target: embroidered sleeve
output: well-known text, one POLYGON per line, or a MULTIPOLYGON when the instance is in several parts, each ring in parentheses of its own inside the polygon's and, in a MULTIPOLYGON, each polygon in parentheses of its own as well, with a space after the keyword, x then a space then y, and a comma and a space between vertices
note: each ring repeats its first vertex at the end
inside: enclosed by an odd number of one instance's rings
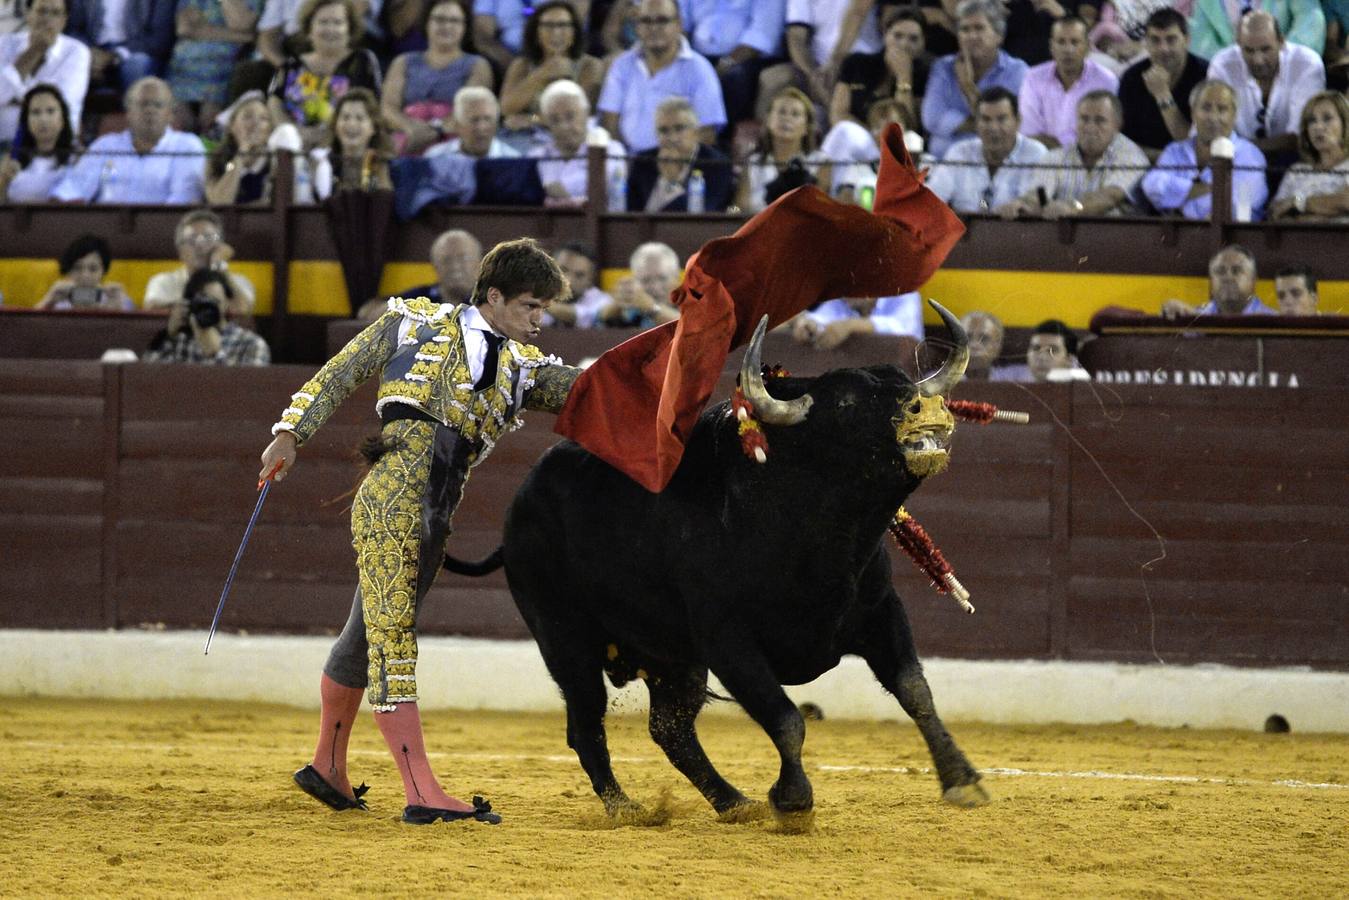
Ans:
POLYGON ((560 412, 569 394, 571 387, 584 369, 565 365, 554 357, 543 365, 528 371, 531 383, 526 386, 524 402, 525 409, 553 413, 560 412))
POLYGON ((399 302, 391 300, 389 310, 355 337, 291 397, 290 404, 272 429, 273 435, 283 430, 293 432, 299 444, 305 443, 332 414, 348 395, 371 376, 379 372, 395 350, 399 326, 407 312, 399 302))

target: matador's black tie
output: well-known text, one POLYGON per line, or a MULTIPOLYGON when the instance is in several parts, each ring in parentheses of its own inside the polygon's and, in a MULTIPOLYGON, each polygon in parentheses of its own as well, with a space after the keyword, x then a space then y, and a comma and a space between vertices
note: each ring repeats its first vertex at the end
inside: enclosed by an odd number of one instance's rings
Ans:
POLYGON ((474 384, 474 391, 480 391, 490 387, 495 383, 499 359, 499 350, 504 337, 489 331, 481 332, 486 340, 487 350, 481 375, 474 384))

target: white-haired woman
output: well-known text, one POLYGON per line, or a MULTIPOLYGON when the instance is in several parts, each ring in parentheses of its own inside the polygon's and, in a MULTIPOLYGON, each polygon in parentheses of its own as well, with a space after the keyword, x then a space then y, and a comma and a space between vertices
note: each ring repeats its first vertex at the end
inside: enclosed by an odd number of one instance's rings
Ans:
POLYGON ((548 205, 582 205, 588 193, 588 145, 593 144, 607 147, 607 184, 612 185, 626 181, 625 149, 621 143, 611 138, 605 130, 589 123, 590 107, 586 92, 577 82, 565 79, 552 82, 542 92, 539 98, 540 118, 546 132, 543 142, 531 149, 529 156, 538 159, 538 172, 546 192, 548 205))

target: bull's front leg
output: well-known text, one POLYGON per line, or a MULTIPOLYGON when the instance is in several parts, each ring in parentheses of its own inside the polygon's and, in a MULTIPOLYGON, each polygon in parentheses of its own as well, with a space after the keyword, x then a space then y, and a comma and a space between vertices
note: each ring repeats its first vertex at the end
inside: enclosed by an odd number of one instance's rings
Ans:
POLYGON ((879 602, 865 612, 853 630, 858 642, 857 653, 864 658, 881 684, 896 696, 902 707, 918 727, 929 749, 943 789, 943 800, 963 808, 986 805, 991 798, 980 782, 980 776, 956 744, 938 715, 915 648, 907 617, 897 595, 889 585, 887 569, 883 596, 879 602))

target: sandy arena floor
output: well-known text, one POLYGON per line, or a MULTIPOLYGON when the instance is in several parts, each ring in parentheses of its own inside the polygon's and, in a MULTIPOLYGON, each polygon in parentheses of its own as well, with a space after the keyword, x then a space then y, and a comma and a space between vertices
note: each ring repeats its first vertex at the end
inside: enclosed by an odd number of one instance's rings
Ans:
MULTIPOLYGON (((398 776, 366 712, 353 740, 352 776, 372 784, 369 813, 328 811, 293 787, 289 773, 308 759, 317 715, 288 708, 181 702, 153 704, 0 699, 2 895, 431 896, 458 891, 525 896, 811 897, 816 896, 1344 897, 1349 891, 1349 736, 1164 730, 1133 727, 998 727, 956 723, 951 731, 985 777, 994 804, 971 812, 944 806, 917 730, 909 722, 810 722, 805 751, 818 803, 814 826, 806 833, 785 833, 772 819, 724 825, 661 756, 638 716, 611 717, 610 743, 619 777, 632 797, 669 814, 658 827, 612 827, 567 747, 560 715, 431 712, 426 716, 428 743, 447 788, 489 797, 506 823, 404 826, 398 776)), ((704 716, 700 729, 713 760, 747 795, 762 798, 776 773, 776 758, 763 734, 744 717, 704 716)))

